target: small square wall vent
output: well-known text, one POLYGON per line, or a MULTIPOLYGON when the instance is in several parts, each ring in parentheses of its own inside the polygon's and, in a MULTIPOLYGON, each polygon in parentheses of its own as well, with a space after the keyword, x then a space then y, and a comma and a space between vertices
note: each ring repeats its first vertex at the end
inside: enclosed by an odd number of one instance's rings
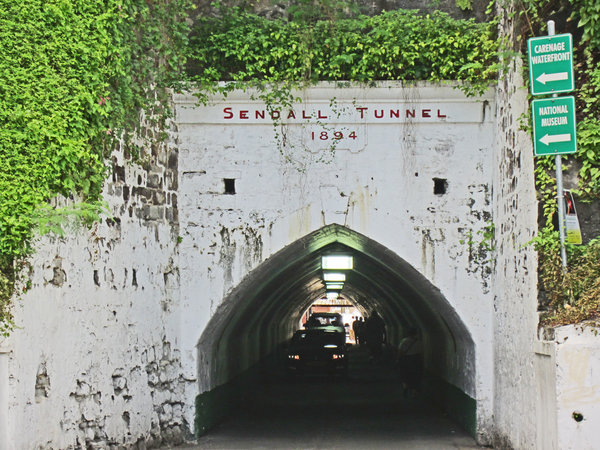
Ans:
POLYGON ((232 195, 236 193, 235 188, 235 179, 228 178, 224 178, 226 179, 223 179, 224 183, 224 194, 227 194, 232 195))
POLYGON ((446 192, 448 187, 448 183, 446 179, 437 178, 433 178, 434 184, 434 192, 432 192, 436 195, 444 195, 446 192))

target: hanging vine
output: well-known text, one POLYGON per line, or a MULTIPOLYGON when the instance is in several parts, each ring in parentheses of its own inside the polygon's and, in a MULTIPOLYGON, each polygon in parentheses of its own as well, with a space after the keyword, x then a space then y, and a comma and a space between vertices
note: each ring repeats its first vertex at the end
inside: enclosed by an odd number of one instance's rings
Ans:
POLYGON ((184 63, 188 29, 185 19, 189 5, 187 0, 108 0, 91 2, 86 0, 0 0, 0 334, 7 334, 12 326, 11 300, 20 263, 30 252, 34 231, 57 230, 66 215, 84 222, 96 219, 102 209, 101 190, 109 168, 105 159, 110 153, 117 137, 127 142, 138 125, 141 111, 146 111, 146 116, 161 121, 168 115, 164 88, 177 79, 184 63), (57 211, 46 206, 55 195, 74 196, 80 201, 74 207, 57 211))

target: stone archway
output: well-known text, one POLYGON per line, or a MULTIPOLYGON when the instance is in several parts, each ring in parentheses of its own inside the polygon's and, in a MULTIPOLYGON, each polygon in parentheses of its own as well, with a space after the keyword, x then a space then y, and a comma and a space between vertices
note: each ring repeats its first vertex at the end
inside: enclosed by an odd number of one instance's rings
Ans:
POLYGON ((206 429, 214 418, 224 413, 227 405, 244 382, 263 361, 277 354, 278 349, 290 336, 297 325, 301 313, 312 301, 324 293, 324 287, 320 280, 320 262, 322 254, 333 251, 351 253, 355 259, 355 267, 347 280, 347 295, 355 303, 368 310, 376 309, 382 312, 388 325, 391 345, 397 345, 404 329, 411 324, 419 326, 424 340, 426 369, 431 378, 432 388, 438 390, 444 399, 453 400, 455 417, 474 433, 476 428, 475 379, 475 344, 469 331, 454 309, 435 286, 399 256, 371 239, 340 225, 329 225, 307 235, 284 248, 257 267, 224 299, 205 329, 197 345, 200 392, 197 414, 201 419, 196 423, 199 429, 206 429))

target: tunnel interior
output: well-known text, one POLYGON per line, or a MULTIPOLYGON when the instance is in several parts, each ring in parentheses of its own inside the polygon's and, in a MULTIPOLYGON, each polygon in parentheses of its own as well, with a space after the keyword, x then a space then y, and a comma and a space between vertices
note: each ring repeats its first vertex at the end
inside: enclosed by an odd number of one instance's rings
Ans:
MULTIPOLYGON (((323 254, 344 254, 353 256, 354 267, 348 271, 342 294, 366 316, 376 310, 385 321, 388 347, 396 348, 409 328, 417 328, 423 343, 423 360, 425 373, 471 396, 474 383, 474 343, 468 330, 456 312, 441 292, 413 267, 396 254, 372 239, 339 225, 328 225, 294 242, 269 258, 255 269, 224 299, 204 331, 197 345, 200 398, 206 399, 208 393, 219 391, 270 358, 276 357, 297 328, 302 314, 312 303, 325 295, 321 263, 323 254)), ((197 404, 197 409, 210 408, 209 402, 197 404)))

